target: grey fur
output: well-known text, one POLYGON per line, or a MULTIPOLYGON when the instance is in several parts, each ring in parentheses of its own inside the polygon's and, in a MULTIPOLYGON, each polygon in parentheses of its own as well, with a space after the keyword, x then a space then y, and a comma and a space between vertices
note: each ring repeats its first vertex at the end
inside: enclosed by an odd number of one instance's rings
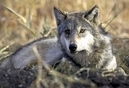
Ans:
POLYGON ((65 13, 55 8, 54 10, 57 23, 58 27, 58 40, 63 49, 64 53, 65 53, 75 62, 83 67, 85 66, 86 67, 94 68, 106 70, 112 70, 116 69, 117 65, 115 56, 113 54, 111 42, 110 38, 108 33, 104 32, 105 31, 101 28, 99 18, 100 12, 98 6, 94 6, 91 10, 87 11, 78 12, 70 13, 65 13), (77 46, 77 48, 75 52, 73 54, 70 50, 70 44, 78 45, 77 46))
POLYGON ((41 55, 42 59, 51 65, 55 63, 55 61, 59 60, 63 54, 63 52, 62 52, 60 47, 58 43, 57 45, 57 39, 55 38, 51 39, 39 39, 28 44, 22 47, 13 54, 7 58, 3 62, 1 65, 2 68, 21 68, 21 69, 29 65, 31 65, 31 63, 33 63, 37 62, 37 58, 33 50, 33 47, 37 47, 38 53, 41 55))
POLYGON ((60 59, 67 56, 73 61, 82 67, 87 67, 99 69, 108 70, 112 70, 116 69, 117 65, 115 56, 113 54, 111 42, 110 38, 108 33, 104 32, 105 31, 101 28, 99 18, 100 12, 98 6, 94 6, 91 10, 87 11, 76 12, 72 12, 70 13, 64 12, 56 8, 54 8, 54 12, 57 24, 58 34, 58 39, 51 39, 43 40, 43 39, 35 41, 24 47, 23 47, 18 51, 4 61, 1 66, 3 67, 7 67, 11 66, 14 68, 23 68, 25 67, 37 58, 32 50, 33 46, 37 46, 38 51, 41 56, 47 63, 52 64, 53 64, 60 59), (8 64, 11 63, 10 65, 8 64))

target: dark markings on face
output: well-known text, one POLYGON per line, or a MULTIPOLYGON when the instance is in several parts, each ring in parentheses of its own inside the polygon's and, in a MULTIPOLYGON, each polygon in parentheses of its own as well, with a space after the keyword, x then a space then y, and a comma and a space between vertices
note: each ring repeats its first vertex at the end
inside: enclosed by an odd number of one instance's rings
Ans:
POLYGON ((70 17, 65 20, 63 20, 65 21, 61 23, 58 28, 59 30, 58 29, 59 36, 63 33, 64 33, 66 37, 70 37, 69 36, 74 34, 75 33, 76 33, 80 36, 84 36, 82 35, 86 33, 86 31, 90 31, 93 35, 94 33, 93 34, 94 30, 92 29, 94 29, 92 24, 82 17, 78 17, 78 18, 74 16, 72 16, 70 17))

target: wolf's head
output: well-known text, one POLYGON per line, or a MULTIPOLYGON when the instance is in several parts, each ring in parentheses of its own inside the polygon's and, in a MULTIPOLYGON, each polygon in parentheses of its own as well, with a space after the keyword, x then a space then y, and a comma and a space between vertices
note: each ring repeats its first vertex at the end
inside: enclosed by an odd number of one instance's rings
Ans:
POLYGON ((91 10, 87 11, 77 12, 70 13, 64 12, 56 8, 54 8, 54 12, 56 20, 56 21, 58 28, 58 39, 62 46, 66 51, 67 52, 71 54, 73 54, 83 51, 90 52, 92 51, 92 47, 95 41, 94 40, 94 35, 96 26, 99 25, 99 14, 100 12, 98 6, 94 6, 91 10))

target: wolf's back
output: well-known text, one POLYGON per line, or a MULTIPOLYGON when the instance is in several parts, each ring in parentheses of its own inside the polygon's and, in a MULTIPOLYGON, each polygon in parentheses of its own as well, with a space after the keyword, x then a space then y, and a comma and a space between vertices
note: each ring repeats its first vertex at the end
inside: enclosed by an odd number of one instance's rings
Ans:
POLYGON ((4 68, 23 68, 29 65, 37 62, 37 58, 38 58, 35 54, 33 48, 34 47, 36 47, 39 54, 43 60, 44 61, 49 64, 51 65, 51 64, 55 63, 55 61, 59 60, 62 56, 63 53, 62 52, 60 47, 57 42, 57 39, 55 38, 51 38, 53 39, 39 39, 28 44, 27 44, 19 49, 13 54, 5 59, 1 64, 1 67, 4 68))

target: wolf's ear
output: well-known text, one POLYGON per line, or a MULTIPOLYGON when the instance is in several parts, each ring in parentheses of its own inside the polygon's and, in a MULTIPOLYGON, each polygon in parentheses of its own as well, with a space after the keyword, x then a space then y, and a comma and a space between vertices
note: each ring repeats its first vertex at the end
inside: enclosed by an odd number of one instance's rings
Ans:
POLYGON ((98 6, 96 4, 92 9, 88 11, 88 12, 85 16, 85 18, 91 22, 95 23, 96 25, 100 24, 100 11, 98 6))
POLYGON ((65 20, 67 15, 65 14, 67 13, 63 12, 55 7, 54 8, 54 13, 56 20, 57 25, 58 27, 61 23, 61 22, 65 20))

